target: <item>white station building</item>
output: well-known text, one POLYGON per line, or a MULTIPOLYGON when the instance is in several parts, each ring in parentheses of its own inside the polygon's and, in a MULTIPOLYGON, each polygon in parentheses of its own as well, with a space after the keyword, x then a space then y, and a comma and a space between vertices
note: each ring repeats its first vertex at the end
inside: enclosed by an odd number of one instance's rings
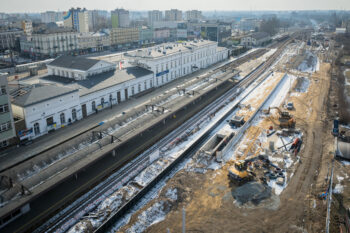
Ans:
POLYGON ((23 82, 19 85, 15 83, 11 85, 12 108, 14 112, 14 116, 24 119, 26 128, 22 130, 26 138, 32 139, 47 133, 52 130, 60 128, 70 124, 102 109, 121 102, 132 96, 145 91, 153 87, 153 72, 139 67, 128 67, 117 71, 115 64, 103 61, 69 56, 61 56, 48 65, 48 75, 36 77, 23 82))
POLYGON ((155 86, 161 86, 175 79, 192 73, 202 68, 206 68, 213 64, 224 60, 228 58, 228 49, 223 47, 218 47, 217 42, 205 40, 200 40, 196 41, 179 43, 168 43, 127 53, 123 55, 129 62, 129 63, 152 71, 154 75, 155 86))
POLYGON ((166 84, 172 80, 191 73, 197 70, 227 59, 228 55, 227 49, 218 47, 216 42, 208 41, 195 41, 197 42, 176 43, 166 44, 148 49, 139 50, 124 55, 129 63, 135 66, 116 69, 116 64, 101 60, 90 59, 81 57, 61 56, 47 65, 48 74, 43 76, 37 76, 21 82, 10 84, 12 100, 12 108, 14 116, 24 119, 26 128, 22 130, 26 138, 32 139, 51 131, 65 126, 112 105, 117 104, 129 98, 152 88, 166 84))
POLYGON ((20 139, 24 139, 30 137, 34 138, 46 133, 51 130, 64 126, 79 119, 78 112, 80 107, 79 100, 79 93, 77 89, 66 88, 53 85, 43 85, 38 84, 34 85, 23 85, 19 88, 11 91, 11 95, 13 99, 11 106, 12 106, 13 115, 25 120, 26 129, 21 130, 20 139))

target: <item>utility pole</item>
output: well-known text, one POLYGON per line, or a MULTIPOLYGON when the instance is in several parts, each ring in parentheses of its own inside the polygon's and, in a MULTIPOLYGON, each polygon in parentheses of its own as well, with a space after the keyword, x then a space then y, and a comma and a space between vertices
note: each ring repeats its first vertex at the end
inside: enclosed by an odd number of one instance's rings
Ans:
POLYGON ((334 163, 334 158, 332 161, 332 167, 330 179, 330 183, 328 191, 328 194, 327 199, 328 197, 327 204, 327 210, 326 227, 326 233, 329 233, 330 214, 331 205, 332 199, 332 194, 333 190, 332 189, 333 179, 334 163))
POLYGON ((182 213, 182 233, 185 233, 186 232, 185 228, 186 216, 185 208, 183 206, 182 213))

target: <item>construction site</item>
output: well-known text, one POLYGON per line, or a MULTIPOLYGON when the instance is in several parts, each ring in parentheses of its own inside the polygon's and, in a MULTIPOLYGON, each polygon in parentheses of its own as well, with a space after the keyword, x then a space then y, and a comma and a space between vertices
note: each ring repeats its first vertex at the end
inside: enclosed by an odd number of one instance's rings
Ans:
POLYGON ((1 212, 17 208, 27 208, 26 212, 2 228, 5 232, 179 232, 350 232, 349 212, 350 208, 350 113, 348 107, 350 103, 350 41, 348 37, 325 33, 320 40, 310 29, 291 33, 263 48, 254 48, 238 57, 233 57, 206 70, 173 82, 148 95, 139 98, 132 108, 116 113, 111 110, 108 120, 34 155, 34 151, 28 149, 25 154, 33 154, 25 163, 15 164, 2 171, 1 212))
MULTIPOLYGON (((242 100, 219 129, 204 142, 200 148, 179 167, 176 173, 169 175, 163 185, 138 206, 117 222, 110 228, 110 232, 180 232, 185 228, 189 232, 326 232, 326 223, 329 222, 329 232, 349 232, 349 169, 348 154, 339 159, 335 159, 337 137, 332 133, 336 124, 333 119, 346 117, 338 115, 337 92, 333 87, 339 81, 333 70, 338 51, 332 47, 325 47, 320 41, 310 47, 305 39, 299 38, 288 45, 280 59, 272 67, 271 71, 257 87, 242 100), (331 208, 327 215, 327 208, 329 201, 331 208)), ((349 128, 343 125, 347 121, 341 120, 339 134, 344 139, 349 128)), ((346 80, 348 69, 342 68, 346 80)))

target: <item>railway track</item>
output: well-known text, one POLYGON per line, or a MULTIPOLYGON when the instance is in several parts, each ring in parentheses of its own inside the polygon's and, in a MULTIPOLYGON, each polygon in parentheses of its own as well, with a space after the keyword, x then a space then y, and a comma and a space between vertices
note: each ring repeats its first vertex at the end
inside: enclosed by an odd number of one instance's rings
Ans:
POLYGON ((235 68, 240 65, 244 63, 253 58, 259 57, 266 53, 268 50, 269 49, 261 48, 253 52, 248 54, 248 55, 241 57, 227 64, 222 66, 215 69, 213 70, 216 71, 221 70, 225 71, 226 69, 231 68, 229 69, 235 68))
MULTIPOLYGON (((136 175, 148 165, 149 157, 151 154, 164 147, 174 140, 177 136, 182 134, 198 122, 202 120, 212 113, 219 111, 226 102, 235 98, 240 93, 237 93, 238 88, 244 89, 258 79, 273 63, 283 50, 286 44, 290 43, 290 39, 282 44, 278 50, 265 62, 249 74, 243 79, 238 82, 236 86, 207 106, 179 127, 163 138, 140 155, 129 163, 113 174, 103 182, 78 199, 65 209, 38 228, 33 232, 64 232, 66 231, 88 212, 94 209, 101 199, 106 197, 121 187, 136 175), (124 174, 129 174, 129 177, 124 174)), ((249 58, 242 57, 242 59, 238 59, 224 66, 224 69, 230 68, 234 68, 248 60, 249 58)), ((250 57, 265 53, 260 50, 257 50, 255 55, 250 56, 250 57)))

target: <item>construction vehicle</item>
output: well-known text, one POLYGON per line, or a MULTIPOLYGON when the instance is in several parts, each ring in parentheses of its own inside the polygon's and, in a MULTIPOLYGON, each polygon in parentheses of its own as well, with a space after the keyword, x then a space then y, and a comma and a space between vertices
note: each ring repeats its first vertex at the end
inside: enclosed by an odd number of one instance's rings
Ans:
POLYGON ((247 167, 247 162, 246 162, 243 160, 238 160, 240 161, 235 161, 233 166, 229 167, 228 171, 228 175, 231 180, 232 181, 240 185, 247 182, 252 180, 252 175, 248 172, 247 167))
POLYGON ((288 102, 286 106, 287 109, 289 110, 293 110, 294 108, 293 102, 288 102))
POLYGON ((273 118, 271 116, 270 119, 272 121, 277 125, 278 125, 282 128, 294 128, 296 123, 296 122, 292 115, 287 111, 282 111, 277 107, 269 107, 268 110, 265 111, 266 114, 269 114, 271 109, 277 109, 279 113, 279 118, 278 116, 279 123, 274 122, 273 118))
POLYGON ((339 118, 337 117, 333 120, 333 124, 332 135, 336 137, 339 135, 339 118))
POLYGON ((247 182, 252 181, 255 175, 253 172, 248 169, 248 163, 256 159, 254 157, 253 159, 243 160, 234 161, 234 165, 230 166, 228 170, 228 175, 231 181, 239 185, 241 185, 247 182))
POLYGON ((302 142, 301 138, 297 137, 292 144, 289 150, 291 150, 295 156, 296 156, 298 152, 299 152, 301 148, 302 142))
POLYGON ((281 111, 279 107, 269 107, 268 109, 264 111, 266 115, 270 114, 271 109, 275 109, 278 110, 278 111, 280 115, 280 117, 286 118, 290 118, 293 116, 287 111, 281 111))
POLYGON ((288 119, 282 118, 280 118, 279 121, 279 126, 282 128, 294 128, 296 123, 295 119, 293 118, 288 119))

